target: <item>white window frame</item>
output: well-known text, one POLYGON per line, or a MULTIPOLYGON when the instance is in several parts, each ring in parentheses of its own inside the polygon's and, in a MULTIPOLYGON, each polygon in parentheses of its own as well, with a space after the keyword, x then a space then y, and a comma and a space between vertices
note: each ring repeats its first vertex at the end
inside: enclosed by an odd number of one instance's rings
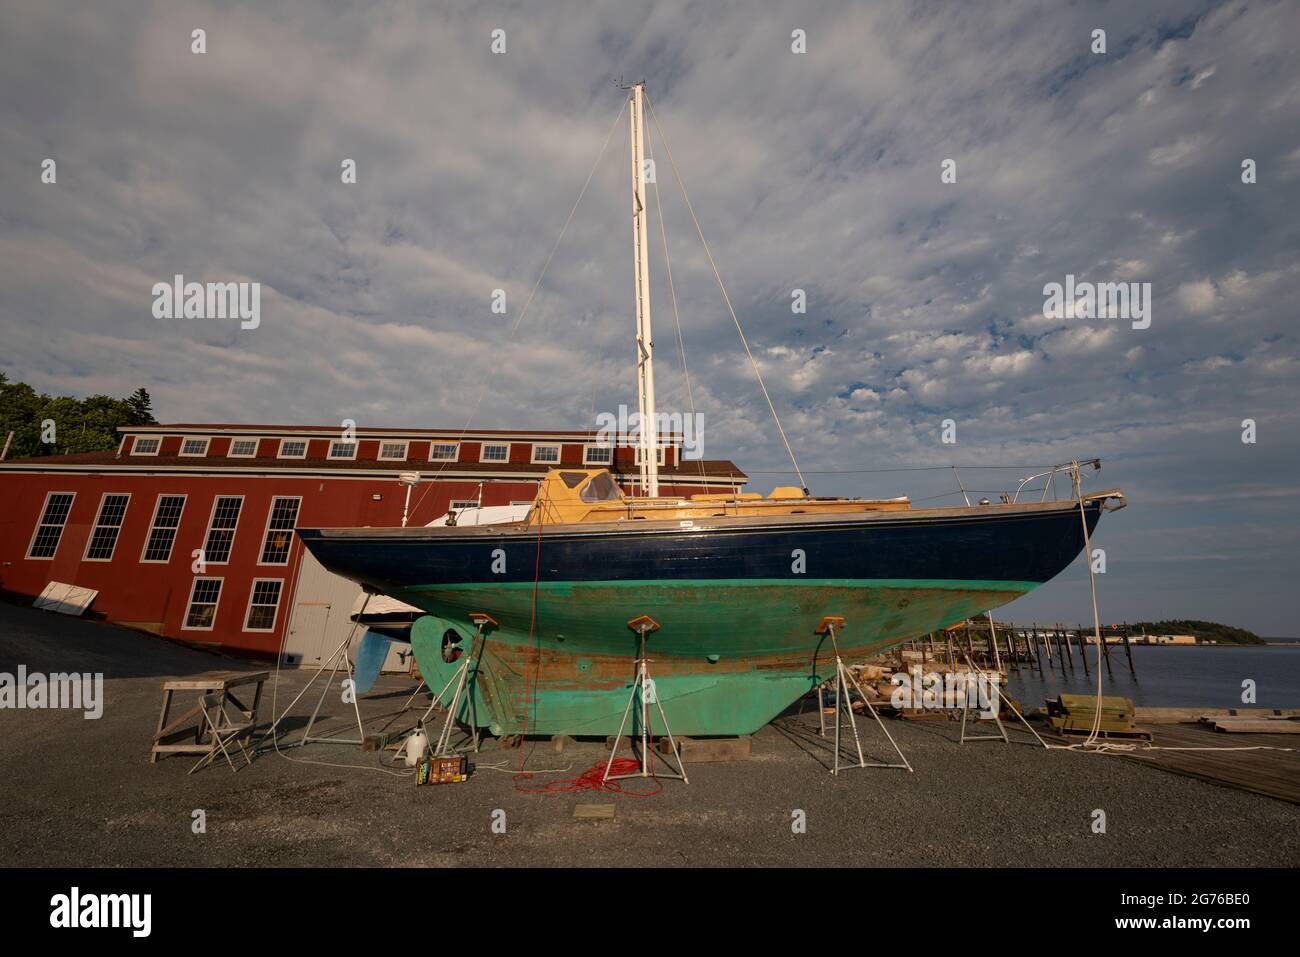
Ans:
POLYGON ((485 463, 502 464, 509 463, 512 443, 506 442, 492 441, 494 442, 483 442, 480 446, 480 454, 479 463, 485 463), (495 447, 504 446, 506 450, 505 457, 501 459, 489 458, 485 457, 488 446, 495 447))
MULTIPOLYGON (((245 611, 241 631, 249 633, 274 633, 278 622, 284 594, 284 578, 254 578, 250 587, 249 598, 245 611), (254 606, 253 599, 256 593, 256 587, 259 582, 278 582, 280 586, 277 596, 271 627, 267 628, 251 628, 248 624, 251 611, 254 606)), ((266 607, 264 604, 258 607, 266 607)))
POLYGON ((588 443, 584 445, 583 460, 583 465, 593 465, 612 466, 614 462, 614 446, 609 444, 595 443, 588 443), (592 461, 590 455, 591 450, 598 449, 609 452, 608 461, 592 461))
POLYGON ((331 439, 327 453, 327 460, 334 460, 351 461, 357 459, 359 440, 355 439, 350 441, 346 439, 331 439), (351 448, 351 453, 346 455, 340 454, 335 454, 335 445, 349 445, 351 448))
MULTIPOLYGON (((561 462, 563 451, 563 445, 560 443, 532 443, 531 464, 545 464, 558 466, 561 462), (538 458, 537 453, 539 449, 555 449, 556 456, 554 460, 544 460, 538 458)), ((507 459, 510 453, 507 452, 507 459)))
POLYGON ((280 438, 277 450, 277 458, 282 459, 306 459, 309 448, 309 440, 304 438, 303 439, 291 438, 280 438), (301 442, 303 446, 302 454, 294 455, 285 454, 284 448, 285 444, 290 442, 301 442))
POLYGON ((409 456, 409 441, 401 440, 386 440, 380 439, 377 457, 377 461, 406 461, 409 456), (403 451, 400 457, 388 456, 384 455, 384 445, 400 445, 403 451))
POLYGON ((207 457, 209 450, 211 441, 211 437, 195 436, 181 436, 181 443, 178 453, 178 457, 207 457), (203 442, 203 450, 200 452, 186 452, 185 447, 188 442, 203 442))
POLYGON ((221 597, 224 593, 224 576, 220 577, 203 575, 196 575, 192 580, 191 590, 183 611, 180 628, 187 631, 215 631, 215 624, 219 610, 221 597), (194 603, 194 598, 198 581, 215 581, 219 583, 217 597, 213 603, 212 625, 205 627, 187 625, 190 615, 190 611, 194 603))
POLYGON ((480 507, 477 500, 453 500, 449 502, 448 511, 456 511, 471 508, 476 508, 480 507))
POLYGON ((37 521, 25 556, 25 560, 42 561, 53 561, 62 542, 62 536, 66 530, 73 506, 74 507, 77 493, 72 491, 61 491, 55 490, 47 493, 37 517, 37 521), (60 527, 59 537, 55 544, 53 553, 48 556, 33 556, 32 551, 41 529, 45 523, 41 520, 45 517, 51 497, 58 495, 70 495, 72 499, 69 504, 68 511, 60 527))
POLYGON ((460 443, 456 441, 431 440, 430 445, 428 461, 433 462, 454 462, 458 461, 460 452, 460 443), (434 457, 434 448, 439 445, 448 445, 452 446, 452 452, 450 456, 446 457, 434 457))
MULTIPOLYGON (((666 461, 665 452, 665 447, 661 445, 657 447, 657 465, 664 466, 666 461)), ((635 446, 634 464, 638 466, 641 464, 642 454, 640 445, 635 446)))
POLYGON ((133 455, 154 457, 159 456, 162 442, 162 436, 134 436, 130 455, 133 455), (155 441, 157 444, 152 452, 140 451, 139 445, 142 440, 145 441, 155 441))
POLYGON ((232 458, 253 458, 257 456, 260 445, 260 439, 256 438, 238 437, 232 437, 230 445, 227 453, 227 457, 232 458), (235 444, 239 442, 252 442, 253 446, 253 450, 249 453, 238 453, 234 452, 235 444))
POLYGON ((86 545, 83 551, 82 562, 109 563, 113 560, 129 508, 132 492, 106 491, 103 492, 87 537, 86 545), (90 558, 90 551, 95 539, 95 535, 100 526, 100 521, 108 496, 125 496, 126 502, 122 509, 121 522, 116 526, 117 532, 108 556, 103 558, 90 558))
POLYGON ((204 565, 228 565, 231 560, 239 526, 246 515, 242 509, 245 502, 245 496, 241 494, 237 495, 219 494, 214 495, 211 511, 199 547, 203 554, 204 565), (232 498, 240 500, 240 508, 235 527, 231 529, 230 545, 226 559, 222 561, 211 561, 206 550, 207 540, 213 530, 213 523, 219 502, 223 499, 232 499, 232 498))
POLYGON ((153 564, 168 564, 174 551, 180 528, 180 523, 183 518, 188 501, 188 493, 175 493, 163 492, 158 494, 155 504, 155 508, 146 529, 146 533, 139 559, 140 563, 153 564), (177 524, 166 559, 150 559, 146 558, 163 498, 178 498, 182 500, 180 513, 177 518, 177 524))
POLYGON ((272 496, 268 509, 266 522, 259 546, 257 565, 261 567, 284 567, 291 563, 293 545, 292 540, 297 521, 301 513, 302 496, 286 495, 272 496), (289 529, 290 535, 290 545, 284 562, 265 562, 261 560, 266 549, 267 537, 271 529, 270 524, 275 511, 276 502, 282 500, 295 500, 297 504, 293 527, 289 529))

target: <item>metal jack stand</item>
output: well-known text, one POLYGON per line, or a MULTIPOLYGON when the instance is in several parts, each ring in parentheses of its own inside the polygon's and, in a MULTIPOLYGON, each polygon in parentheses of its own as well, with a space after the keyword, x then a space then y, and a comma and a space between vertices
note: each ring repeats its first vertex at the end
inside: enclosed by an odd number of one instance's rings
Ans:
MULTIPOLYGON (((999 704, 1005 703, 1044 749, 1049 749, 1048 745, 1023 715, 1003 692, 999 684, 995 688, 999 704)), ((965 729, 966 713, 968 705, 968 700, 963 707, 963 722, 961 744, 968 741, 989 740, 999 740, 997 735, 970 737, 965 735, 965 729)), ((1009 744, 1009 739, 999 717, 995 714, 995 719, 1001 732, 1001 740, 1009 744)), ((963 654, 969 669, 975 671, 974 666, 969 657, 963 654)))
POLYGON ((480 742, 476 710, 476 695, 466 688, 471 667, 477 682, 478 658, 481 653, 485 629, 499 624, 489 615, 481 612, 472 612, 468 617, 478 628, 471 642, 470 651, 456 672, 435 698, 429 709, 421 719, 420 725, 439 701, 453 680, 456 684, 443 727, 433 753, 434 757, 446 757, 462 751, 478 752, 480 742), (451 749, 450 740, 462 694, 466 695, 471 736, 469 745, 451 749))
MULTIPOLYGON (((998 734, 968 735, 966 731, 968 713, 971 705, 970 698, 972 688, 968 685, 962 704, 961 734, 959 743, 964 744, 969 742, 998 741, 1009 744, 1009 738, 998 714, 1001 701, 1001 692, 995 683, 994 709, 992 719, 997 726, 998 734)), ((967 671, 969 682, 972 672, 967 671)), ((984 672, 974 672, 982 677, 984 672)))
MULTIPOLYGON (((852 730, 858 757, 857 767, 904 768, 911 773, 913 769, 868 698, 843 662, 838 650, 835 628, 844 626, 845 619, 841 616, 824 616, 816 629, 816 634, 827 634, 830 640, 836 667, 834 764, 831 773, 837 775, 840 768, 840 732, 843 721, 843 715, 847 713, 849 724, 852 730), (863 754, 855 717, 848 696, 848 690, 850 683, 855 688, 869 711, 901 759, 902 764, 884 763, 867 763, 863 754)), ((820 687, 818 697, 820 702, 820 687)))
POLYGON ((670 763, 668 772, 656 773, 655 777, 679 779, 688 784, 680 752, 673 737, 649 671, 649 660, 646 655, 646 635, 659 629, 659 624, 648 616, 643 615, 628 621, 628 627, 638 634, 640 642, 640 652, 637 662, 637 674, 602 779, 602 783, 622 778, 650 776, 648 754, 650 705, 652 701, 658 709, 677 767, 674 772, 670 763), (640 699, 641 748, 639 757, 640 771, 612 775, 611 770, 634 700, 640 699))
POLYGON ((333 679, 339 668, 341 659, 347 670, 349 680, 354 682, 353 666, 348 651, 373 592, 367 591, 365 600, 360 611, 355 617, 353 626, 349 633, 326 661, 320 666, 293 700, 258 739, 254 747, 255 751, 267 737, 273 737, 280 723, 328 668, 330 672, 311 717, 297 746, 302 746, 313 740, 321 743, 363 745, 364 728, 355 694, 355 682, 352 686, 352 702, 359 732, 359 739, 343 739, 331 737, 311 737, 310 733, 333 679))
MULTIPOLYGON (((820 737, 825 737, 825 702, 823 693, 825 683, 823 682, 815 687, 812 693, 815 695, 816 705, 815 704, 819 719, 819 729, 818 733, 820 737)), ((799 710, 796 714, 796 719, 801 718, 806 710, 806 695, 800 702, 799 710)))

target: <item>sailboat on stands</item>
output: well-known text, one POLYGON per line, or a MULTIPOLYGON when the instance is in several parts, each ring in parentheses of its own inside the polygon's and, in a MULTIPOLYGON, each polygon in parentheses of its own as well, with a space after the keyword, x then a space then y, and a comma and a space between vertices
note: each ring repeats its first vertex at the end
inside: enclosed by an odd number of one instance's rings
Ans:
POLYGON ((1056 576, 1078 556, 1103 511, 1124 507, 1120 490, 1083 494, 1080 463, 1058 466, 1043 482, 1068 473, 1074 494, 1067 500, 1019 501, 1019 493, 997 504, 917 509, 906 499, 820 498, 799 487, 776 488, 769 496, 745 493, 661 497, 659 493, 644 171, 644 86, 630 87, 635 300, 639 420, 639 495, 627 495, 604 468, 550 470, 530 507, 473 525, 452 514, 424 528, 300 528, 305 546, 327 569, 427 612, 412 625, 412 647, 425 681, 435 690, 452 678, 465 655, 478 654, 468 687, 473 706, 461 705, 457 715, 501 735, 604 735, 616 733, 636 674, 637 640, 628 622, 647 615, 660 627, 649 639, 657 697, 677 735, 751 734, 834 673, 835 661, 817 628, 825 615, 843 616, 848 623, 837 636, 843 656, 856 659, 1010 602, 1056 576), (493 621, 476 644, 470 613, 484 613, 493 621))

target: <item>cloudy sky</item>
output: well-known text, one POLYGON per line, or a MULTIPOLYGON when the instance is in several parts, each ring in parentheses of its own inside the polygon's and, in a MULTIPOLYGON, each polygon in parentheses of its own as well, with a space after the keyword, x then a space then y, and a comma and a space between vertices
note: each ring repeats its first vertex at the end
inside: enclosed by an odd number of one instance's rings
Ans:
MULTIPOLYGON (((801 465, 816 493, 936 496, 954 489, 951 471, 871 471, 957 464, 968 487, 997 492, 1038 465, 1100 455, 1105 468, 1087 487, 1123 486, 1132 506, 1104 519, 1098 539, 1109 557, 1100 592, 1104 620, 1199 616, 1294 636, 1300 489, 1300 353, 1297 349, 1300 228, 1300 12, 1293 3, 728 3, 104 2, 7 1, 0 6, 0 371, 56 394, 152 392, 160 420, 462 427, 481 391, 475 426, 590 428, 595 413, 633 403, 630 232, 625 123, 618 126, 522 325, 513 325, 625 99, 617 81, 642 78, 801 465), (180 272, 189 280, 261 282, 261 326, 153 318, 151 286, 180 272), (1116 319, 1045 319, 1043 286, 1071 275, 1089 281, 1151 283, 1151 328, 1116 319), (792 289, 807 291, 807 314, 791 312, 792 289), (495 288, 507 291, 505 316, 490 310, 495 288), (41 182, 43 159, 57 161, 57 182, 41 182), (1257 421, 1257 442, 1241 442, 1244 418, 1257 421), (1242 183, 1242 160, 1255 160, 1257 183, 1242 183), (356 161, 357 183, 341 182, 343 160, 356 161), (807 52, 792 53, 792 30, 806 31, 807 52), (192 53, 193 30, 206 30, 206 54, 192 53), (1106 30, 1106 54, 1092 53, 1093 30, 1106 30), (946 418, 956 422, 956 445, 940 441, 946 418), (491 51, 494 29, 505 31, 505 53, 491 51), (957 182, 940 181, 950 158, 957 182)), ((687 361, 708 457, 733 457, 760 490, 790 482, 789 466, 656 138, 654 145, 687 361)), ((652 220, 652 276, 661 408, 687 409, 657 222, 652 220)), ((1080 564, 1003 614, 1073 621, 1086 617, 1087 579, 1080 564)))

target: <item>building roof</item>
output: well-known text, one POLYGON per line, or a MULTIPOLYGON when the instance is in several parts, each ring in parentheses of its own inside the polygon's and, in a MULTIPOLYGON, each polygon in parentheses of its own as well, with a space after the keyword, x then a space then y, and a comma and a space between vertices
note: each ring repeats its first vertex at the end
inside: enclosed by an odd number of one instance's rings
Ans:
MULTIPOLYGON (((552 467, 565 467, 566 463, 451 462, 415 460, 400 461, 311 458, 248 457, 155 455, 147 456, 120 456, 114 451, 95 452, 10 459, 0 462, 0 469, 29 470, 33 469, 110 470, 151 472, 179 470, 189 472, 234 472, 238 473, 274 471, 291 472, 320 471, 359 472, 392 472, 421 471, 426 479, 437 477, 455 478, 468 472, 476 474, 490 473, 529 479, 543 475, 552 467)), ((661 478, 685 481, 705 475, 710 478, 746 479, 747 475, 729 460, 696 460, 658 467, 661 478)))
MULTIPOLYGON (((266 424, 165 423, 159 424, 118 426, 117 431, 122 434, 164 434, 213 435, 218 434, 265 435, 295 434, 337 438, 342 430, 340 425, 323 426, 266 424)), ((601 433, 595 430, 476 429, 436 429, 374 428, 358 426, 353 430, 358 437, 407 437, 419 439, 436 438, 453 438, 459 440, 473 440, 479 436, 512 437, 522 441, 532 437, 555 439, 567 438, 576 441, 594 441, 601 433)), ((674 432, 660 432, 660 437, 665 440, 679 440, 682 434, 674 432)))
MULTIPOLYGON (((624 482, 637 471, 627 437, 595 431, 407 429, 351 429, 346 437, 341 426, 198 423, 173 423, 118 426, 122 439, 117 450, 0 460, 0 471, 104 471, 148 474, 325 475, 368 477, 419 471, 425 479, 513 479, 528 481, 542 478, 550 468, 597 465, 583 449, 611 445, 616 449, 609 467, 624 482), (522 462, 517 454, 507 453, 504 460, 486 460, 473 449, 494 443, 534 447, 522 462), (452 460, 431 456, 434 445, 456 445, 452 460), (385 443, 405 445, 402 457, 382 458, 385 443), (538 462, 537 448, 560 446, 560 451, 538 462), (298 445, 305 455, 281 455, 289 441, 298 445), (184 454, 187 441, 202 440, 202 450, 184 454), (251 447, 252 454, 232 454, 235 441, 251 447), (339 445, 350 446, 351 454, 333 455, 329 452, 339 445), (147 441, 150 451, 139 450, 147 441)), ((660 453, 659 473, 665 481, 740 486, 748 477, 730 460, 681 460, 682 435, 664 432, 660 436, 660 446, 674 451, 660 453)))

